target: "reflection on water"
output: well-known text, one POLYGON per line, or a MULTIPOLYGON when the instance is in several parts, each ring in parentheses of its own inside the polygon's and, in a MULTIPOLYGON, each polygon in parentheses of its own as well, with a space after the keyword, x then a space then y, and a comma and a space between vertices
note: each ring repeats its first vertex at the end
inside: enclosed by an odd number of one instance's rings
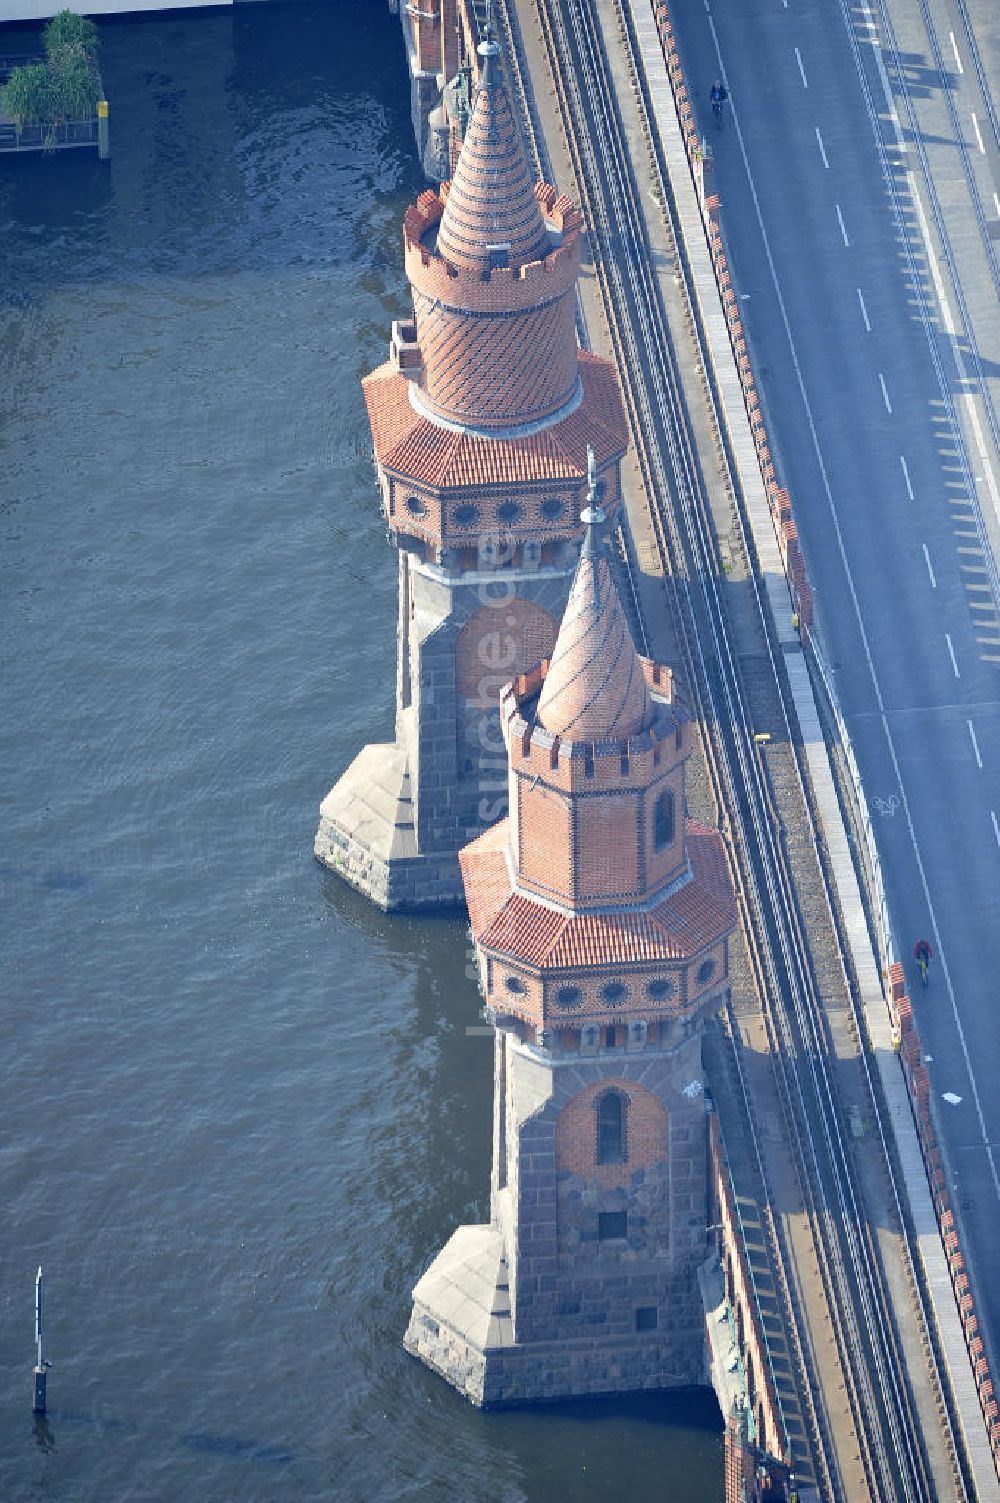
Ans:
POLYGON ((401 209, 419 188, 398 24, 376 0, 304 3, 102 22, 104 79, 113 105, 114 155, 108 168, 83 154, 0 163, 0 357, 5 375, 0 526, 5 824, 0 880, 7 922, 0 945, 6 1068, 0 1110, 4 1226, 0 1291, 0 1499, 280 1502, 285 1499, 598 1500, 610 1494, 698 1501, 721 1496, 721 1436, 710 1396, 649 1397, 483 1416, 401 1353, 410 1286, 454 1224, 486 1213, 491 1059, 466 965, 461 919, 386 919, 310 860, 318 800, 359 747, 391 732, 396 572, 378 512, 359 377, 383 356, 390 319, 402 308, 401 209), (33 1270, 46 1269, 50 1415, 30 1417, 33 1270))

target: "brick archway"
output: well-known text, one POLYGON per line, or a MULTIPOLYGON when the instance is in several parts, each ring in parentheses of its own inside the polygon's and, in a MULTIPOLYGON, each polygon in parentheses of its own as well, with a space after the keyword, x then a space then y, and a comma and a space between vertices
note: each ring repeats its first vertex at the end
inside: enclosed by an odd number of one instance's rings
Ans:
POLYGON ((490 824, 506 813, 507 763, 499 721, 499 694, 503 685, 551 655, 559 627, 549 612, 532 602, 514 597, 482 605, 459 631, 455 651, 457 700, 458 765, 461 777, 480 786, 479 814, 483 824, 490 824))
POLYGON ((559 627, 550 612, 534 603, 516 597, 482 605, 462 627, 456 642, 456 686, 460 698, 480 708, 491 709, 497 705, 500 688, 509 680, 529 670, 551 654, 559 627))

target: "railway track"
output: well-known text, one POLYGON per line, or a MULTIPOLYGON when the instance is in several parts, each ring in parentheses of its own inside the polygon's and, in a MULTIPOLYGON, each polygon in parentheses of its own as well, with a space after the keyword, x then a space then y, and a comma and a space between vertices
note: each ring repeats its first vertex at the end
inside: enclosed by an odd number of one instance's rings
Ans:
MULTIPOLYGON (((643 220, 593 0, 534 0, 589 230, 640 467, 652 510, 685 676, 704 728, 709 770, 723 826, 727 825, 745 935, 772 1047, 776 1083, 795 1160, 860 1453, 858 1469, 867 1495, 878 1501, 935 1497, 901 1360, 878 1251, 856 1192, 832 1075, 826 1022, 767 774, 759 752, 721 591, 711 508, 690 433, 670 336, 651 265, 643 220)), ((825 1497, 860 1499, 856 1475, 847 1483, 837 1461, 788 1249, 777 1219, 766 1217, 780 1287, 786 1301, 818 1484, 825 1497)), ((768 1186, 764 1155, 755 1143, 762 1183, 768 1186)), ((514 85, 524 91, 512 42, 514 85)))

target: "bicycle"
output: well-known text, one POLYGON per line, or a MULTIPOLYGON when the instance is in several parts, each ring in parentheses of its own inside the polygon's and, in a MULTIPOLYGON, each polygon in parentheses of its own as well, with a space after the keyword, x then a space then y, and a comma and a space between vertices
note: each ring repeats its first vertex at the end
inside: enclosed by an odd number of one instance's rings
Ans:
POLYGON ((933 955, 933 950, 930 942, 924 939, 919 939, 913 947, 913 956, 920 973, 922 985, 925 989, 928 984, 928 975, 929 965, 933 955))
POLYGON ((715 81, 710 92, 710 101, 713 114, 716 120, 717 128, 722 130, 723 122, 723 106, 729 95, 719 79, 715 81))

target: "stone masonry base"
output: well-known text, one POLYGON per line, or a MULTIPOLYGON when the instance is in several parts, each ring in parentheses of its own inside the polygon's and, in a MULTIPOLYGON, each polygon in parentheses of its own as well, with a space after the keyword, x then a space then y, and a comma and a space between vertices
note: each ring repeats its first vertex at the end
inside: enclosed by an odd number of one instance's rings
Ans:
POLYGON ((677 1332, 665 1331, 522 1343, 513 1341, 506 1268, 499 1229, 492 1226, 460 1226, 414 1289, 413 1309, 403 1345, 478 1407, 489 1408, 588 1395, 695 1386, 706 1383, 703 1336, 697 1328, 692 1332, 691 1352, 679 1353, 677 1332))
POLYGON ((464 906, 464 890, 455 852, 424 854, 417 850, 405 753, 395 744, 367 745, 323 800, 314 848, 315 857, 386 911, 464 906))

